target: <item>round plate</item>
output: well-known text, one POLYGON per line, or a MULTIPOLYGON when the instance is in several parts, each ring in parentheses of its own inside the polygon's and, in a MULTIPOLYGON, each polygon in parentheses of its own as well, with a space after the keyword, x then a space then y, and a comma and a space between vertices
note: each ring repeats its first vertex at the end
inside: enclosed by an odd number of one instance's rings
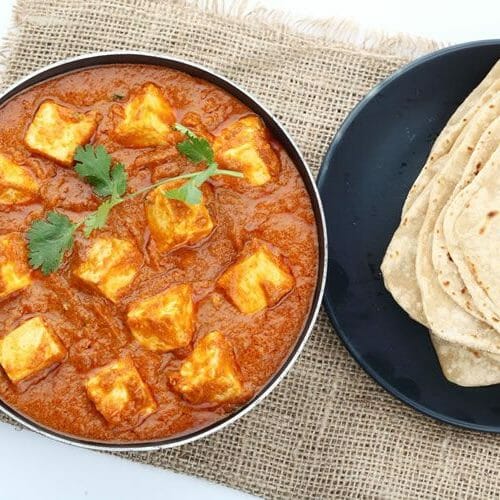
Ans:
POLYGON ((464 388, 448 382, 443 376, 426 329, 412 320, 397 304, 384 287, 380 271, 381 262, 390 239, 399 222, 401 209, 409 189, 422 167, 434 141, 450 116, 500 57, 500 39, 454 46, 419 59, 396 73, 372 90, 351 113, 338 132, 325 157, 318 179, 318 183, 326 214, 329 245, 329 260, 325 302, 327 311, 339 335, 354 358, 377 382, 396 397, 420 411, 442 421, 472 429, 500 432, 500 385, 476 388, 464 388))

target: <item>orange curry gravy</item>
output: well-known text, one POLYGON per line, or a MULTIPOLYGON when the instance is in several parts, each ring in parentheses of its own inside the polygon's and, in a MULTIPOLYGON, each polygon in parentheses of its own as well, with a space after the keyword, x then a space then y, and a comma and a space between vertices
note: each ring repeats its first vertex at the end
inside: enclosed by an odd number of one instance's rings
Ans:
MULTIPOLYGON (((125 295, 115 304, 74 277, 72 271, 88 241, 78 231, 72 253, 66 255, 62 268, 47 277, 34 270, 31 285, 4 298, 0 308, 0 338, 34 316, 42 316, 64 344, 68 354, 62 361, 35 376, 14 385, 0 368, 0 397, 17 410, 48 427, 84 438, 120 442, 163 438, 205 426, 236 409, 242 403, 192 404, 171 388, 168 377, 190 353, 197 341, 213 330, 220 330, 232 345, 248 401, 279 368, 293 347, 307 317, 316 285, 318 256, 316 224, 309 197, 298 171, 279 143, 269 139, 282 164, 271 181, 260 187, 251 186, 243 180, 212 178, 207 183, 211 192, 207 205, 216 227, 210 235, 192 246, 182 246, 166 253, 160 253, 151 239, 145 214, 144 197, 137 197, 114 208, 105 228, 94 235, 110 235, 131 240, 143 252, 143 260, 139 273, 125 295), (238 257, 248 243, 255 239, 265 241, 283 257, 295 279, 295 287, 275 305, 254 314, 242 314, 215 285, 215 281, 238 257), (194 338, 188 347, 165 353, 147 350, 132 337, 125 320, 128 306, 136 300, 154 295, 178 283, 192 283, 196 315, 194 338), (112 426, 103 418, 87 395, 84 384, 91 371, 126 356, 131 358, 158 405, 157 410, 133 427, 112 426)), ((131 90, 151 81, 159 87, 174 109, 177 122, 198 121, 214 136, 235 120, 253 113, 234 97, 210 83, 170 69, 144 65, 110 65, 74 72, 37 85, 12 98, 0 110, 0 151, 29 169, 41 184, 38 202, 0 207, 0 234, 18 231, 24 234, 33 220, 43 218, 47 211, 56 209, 76 221, 97 207, 101 201, 71 167, 64 167, 29 151, 23 143, 23 137, 39 105, 47 99, 83 112, 96 110, 102 117, 91 143, 104 145, 115 161, 121 161, 127 168, 129 193, 164 178, 200 169, 178 153, 174 144, 159 147, 127 148, 112 139, 114 107, 124 105, 131 90)))

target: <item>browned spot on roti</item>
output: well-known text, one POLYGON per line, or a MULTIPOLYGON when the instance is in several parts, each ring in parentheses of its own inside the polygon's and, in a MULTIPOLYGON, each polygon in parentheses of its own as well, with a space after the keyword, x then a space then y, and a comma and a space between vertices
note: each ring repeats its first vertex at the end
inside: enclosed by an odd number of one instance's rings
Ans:
POLYGON ((496 216, 497 214, 498 216, 498 211, 496 210, 492 210, 494 211, 491 211, 487 213, 487 217, 492 218, 496 216))

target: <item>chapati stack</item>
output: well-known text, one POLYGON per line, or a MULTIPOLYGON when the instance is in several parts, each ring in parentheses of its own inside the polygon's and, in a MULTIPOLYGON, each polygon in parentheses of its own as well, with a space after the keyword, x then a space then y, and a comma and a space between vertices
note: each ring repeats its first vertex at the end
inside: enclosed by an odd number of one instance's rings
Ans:
POLYGON ((499 60, 486 77, 458 108, 434 143, 426 163, 409 192, 403 207, 401 221, 388 247, 381 267, 385 285, 399 304, 413 318, 428 328, 444 374, 449 381, 465 386, 479 386, 500 383, 500 63, 499 60))

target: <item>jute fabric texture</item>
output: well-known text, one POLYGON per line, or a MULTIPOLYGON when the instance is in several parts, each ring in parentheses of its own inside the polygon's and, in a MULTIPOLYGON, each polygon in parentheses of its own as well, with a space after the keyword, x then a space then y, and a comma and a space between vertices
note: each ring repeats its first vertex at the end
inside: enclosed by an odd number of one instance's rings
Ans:
MULTIPOLYGON (((500 453, 496 436, 462 431, 421 416, 384 392, 355 364, 337 338, 323 311, 311 338, 296 365, 276 390, 256 409, 225 430, 199 442, 173 450, 145 453, 121 453, 123 457, 165 468, 196 475, 269 498, 487 498, 500 494, 500 453)), ((196 5, 184 1, 122 0, 19 0, 15 8, 15 23, 3 45, 3 82, 5 86, 35 69, 67 57, 100 50, 137 49, 174 55, 208 66, 249 90, 272 110, 296 140, 313 171, 317 172, 330 140, 353 106, 375 85, 417 55, 437 47, 434 43, 402 37, 390 39, 369 33, 361 43, 354 26, 334 20, 316 24, 305 22, 295 28, 285 25, 278 14, 260 10, 248 14, 242 5, 226 10, 217 1, 196 5)), ((182 494, 165 491, 166 499, 182 494)))

